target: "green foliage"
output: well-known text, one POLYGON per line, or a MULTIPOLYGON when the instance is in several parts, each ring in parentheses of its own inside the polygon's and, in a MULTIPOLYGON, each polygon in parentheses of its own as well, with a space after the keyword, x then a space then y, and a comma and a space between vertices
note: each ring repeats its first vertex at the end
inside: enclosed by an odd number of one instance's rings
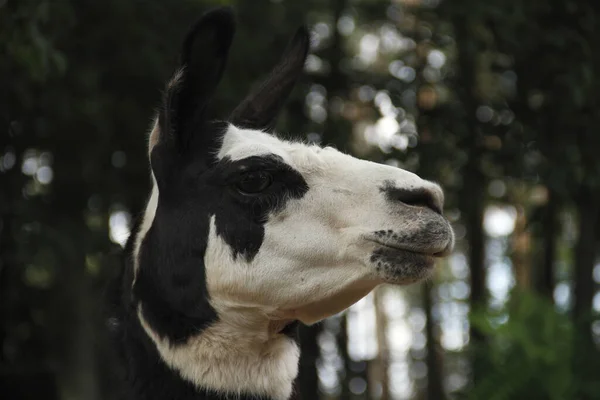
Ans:
POLYGON ((484 358, 485 370, 480 372, 481 380, 468 392, 468 398, 493 400, 538 399, 559 400, 573 398, 576 381, 572 366, 574 350, 573 343, 575 332, 573 324, 567 315, 556 311, 554 305, 546 299, 529 292, 514 291, 506 308, 496 311, 474 312, 471 316, 471 323, 487 335, 488 341, 478 349, 474 349, 474 356, 484 358))

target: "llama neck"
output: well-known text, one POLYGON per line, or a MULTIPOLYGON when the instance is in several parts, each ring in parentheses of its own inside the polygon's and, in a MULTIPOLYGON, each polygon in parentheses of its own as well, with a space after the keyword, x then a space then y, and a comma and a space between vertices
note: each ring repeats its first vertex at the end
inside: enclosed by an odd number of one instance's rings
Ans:
POLYGON ((128 359, 129 383, 133 391, 129 397, 133 400, 197 400, 228 399, 287 400, 291 397, 293 383, 298 371, 299 348, 296 342, 290 337, 280 332, 281 325, 277 327, 260 311, 252 308, 219 304, 209 295, 199 265, 203 260, 189 260, 189 248, 178 242, 172 242, 173 236, 170 231, 161 231, 170 224, 147 223, 160 217, 155 215, 156 201, 154 193, 141 225, 134 230, 139 233, 130 239, 125 253, 133 255, 127 261, 126 275, 123 279, 124 296, 122 300, 127 315, 123 318, 126 322, 122 349, 128 359), (168 267, 170 273, 185 263, 192 263, 194 268, 182 269, 187 273, 185 281, 173 282, 157 272, 168 267), (169 248, 167 260, 170 264, 166 267, 164 254, 159 250, 169 248))
MULTIPOLYGON (((248 311, 230 311, 218 321, 198 334, 181 343, 174 344, 168 339, 157 334, 148 323, 141 304, 137 316, 144 333, 150 340, 149 351, 155 350, 164 367, 189 394, 180 399, 244 399, 245 395, 254 399, 285 400, 291 396, 293 382, 297 374, 299 352, 297 344, 292 338, 274 331, 273 326, 267 319, 248 311)), ((151 383, 152 388, 159 383, 151 383)), ((150 399, 158 398, 151 395, 150 399)))

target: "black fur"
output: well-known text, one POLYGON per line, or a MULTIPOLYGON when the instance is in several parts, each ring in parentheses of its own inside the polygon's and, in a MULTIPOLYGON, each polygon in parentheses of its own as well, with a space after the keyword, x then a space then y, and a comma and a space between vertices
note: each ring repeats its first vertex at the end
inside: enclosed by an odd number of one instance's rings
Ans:
MULTIPOLYGON (((133 257, 135 234, 131 235, 125 250, 125 264, 114 291, 114 310, 111 325, 124 366, 127 389, 124 398, 133 400, 268 399, 251 393, 231 396, 198 388, 185 381, 162 361, 154 344, 144 331, 137 316, 138 305, 142 305, 143 315, 150 326, 159 336, 168 338, 173 346, 184 346, 189 336, 201 334, 204 329, 217 321, 219 317, 210 304, 204 263, 211 218, 215 218, 216 233, 232 248, 232 256, 252 260, 259 250, 264 238, 264 225, 269 215, 281 209, 289 199, 300 198, 307 192, 308 186, 300 174, 275 155, 246 158, 242 160, 215 159, 228 124, 212 121, 208 106, 224 70, 234 31, 234 21, 231 9, 221 8, 205 14, 192 28, 184 41, 179 78, 167 87, 159 117, 160 136, 149 157, 160 195, 152 226, 145 236, 139 252, 139 267, 133 288, 133 257), (239 192, 239 183, 250 171, 260 171, 269 176, 269 185, 256 193, 239 192)), ((282 60, 259 89, 242 102, 232 115, 232 121, 249 128, 263 128, 273 125, 276 116, 302 70, 308 49, 308 33, 303 27, 296 34, 282 60)), ((297 323, 292 323, 281 332, 293 338, 297 323)))
MULTIPOLYGON (((217 314, 210 305, 205 280, 203 258, 207 237, 209 215, 216 215, 217 231, 232 248, 235 254, 251 259, 262 243, 264 223, 267 215, 282 208, 288 199, 299 198, 309 189, 300 175, 276 156, 263 156, 234 161, 225 159, 196 179, 196 186, 180 189, 182 197, 166 196, 166 206, 160 203, 153 225, 144 240, 140 254, 140 265, 133 294, 131 290, 133 275, 133 234, 125 249, 126 256, 117 296, 117 309, 115 331, 120 353, 126 365, 127 399, 229 399, 238 398, 195 388, 192 384, 183 380, 162 361, 153 343, 143 330, 137 317, 137 305, 142 301, 145 319, 159 335, 168 337, 174 345, 182 345, 192 335, 200 334, 203 329, 218 320, 217 314), (259 196, 250 198, 235 191, 235 182, 246 171, 253 171, 258 169, 271 172, 274 178, 269 190, 259 196)), ((296 334, 297 322, 286 327, 282 333, 294 338, 296 334)), ((267 399, 249 394, 243 395, 239 399, 267 399)))
POLYGON ((251 157, 236 161, 222 160, 206 171, 200 171, 190 165, 170 182, 170 191, 165 196, 161 193, 154 221, 143 242, 140 254, 140 267, 135 288, 136 298, 142 301, 144 314, 153 330, 179 344, 216 321, 217 315, 210 305, 205 276, 204 256, 208 238, 210 218, 214 215, 217 234, 231 247, 234 257, 241 256, 249 261, 256 255, 263 241, 265 224, 268 215, 282 208, 289 199, 302 197, 308 191, 308 186, 300 174, 276 156, 251 157), (257 170, 266 171, 272 175, 274 182, 264 191, 254 197, 237 192, 236 184, 246 173, 257 170))
POLYGON ((187 148, 192 138, 207 138, 209 143, 215 138, 205 135, 195 134, 204 128, 204 124, 208 117, 208 107, 226 66, 228 53, 235 31, 234 17, 231 9, 225 7, 214 10, 206 14, 195 23, 189 31, 182 46, 180 75, 176 81, 170 83, 165 92, 163 110, 159 117, 161 132, 160 140, 161 144, 166 145, 174 152, 182 152, 187 148))
POLYGON ((310 45, 310 37, 306 28, 301 26, 296 33, 282 57, 266 80, 251 93, 233 112, 230 118, 233 123, 244 128, 269 131, 274 127, 276 118, 284 105, 279 99, 288 97, 302 72, 310 45))
POLYGON ((224 239, 234 252, 234 257, 241 255, 250 262, 258 252, 264 237, 264 224, 267 220, 269 215, 284 208, 287 200, 301 198, 308 190, 308 185, 300 174, 284 162, 280 157, 273 155, 251 157, 233 162, 228 159, 222 160, 214 170, 213 183, 218 187, 224 188, 222 194, 215 199, 214 212, 216 222, 217 234, 224 239), (273 181, 269 187, 258 195, 249 196, 238 192, 235 187, 235 183, 245 174, 254 171, 264 171, 272 175, 273 181))
POLYGON ((112 288, 112 305, 111 332, 117 345, 116 352, 123 367, 120 375, 124 383, 121 400, 227 400, 273 400, 267 397, 250 394, 231 395, 205 390, 201 390, 181 378, 178 373, 170 369, 161 359, 154 344, 143 330, 136 316, 136 302, 132 299, 130 290, 133 274, 133 263, 129 256, 133 250, 133 236, 127 243, 122 271, 116 286, 112 288))

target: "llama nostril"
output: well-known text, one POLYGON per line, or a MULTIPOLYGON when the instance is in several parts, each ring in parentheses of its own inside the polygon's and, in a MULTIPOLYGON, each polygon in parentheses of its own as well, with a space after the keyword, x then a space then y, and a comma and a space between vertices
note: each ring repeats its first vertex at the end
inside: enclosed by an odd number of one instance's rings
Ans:
POLYGON ((407 205, 424 207, 428 208, 441 215, 442 213, 442 203, 443 201, 439 195, 433 189, 425 188, 411 188, 409 189, 387 186, 382 189, 386 194, 387 198, 392 201, 399 201, 407 205))

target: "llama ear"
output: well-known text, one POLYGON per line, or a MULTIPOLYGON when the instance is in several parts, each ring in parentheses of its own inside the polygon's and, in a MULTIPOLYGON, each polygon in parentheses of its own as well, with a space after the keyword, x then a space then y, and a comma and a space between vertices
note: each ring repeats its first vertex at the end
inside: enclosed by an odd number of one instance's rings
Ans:
POLYGON ((159 120, 161 133, 160 142, 170 141, 180 150, 186 147, 194 133, 201 130, 207 118, 207 107, 220 80, 225 67, 229 50, 235 30, 235 23, 231 9, 224 7, 207 12, 192 26, 184 41, 181 56, 181 66, 167 86, 164 97, 163 110, 159 120))
POLYGON ((264 130, 269 130, 273 128, 277 117, 284 103, 302 72, 310 45, 309 31, 304 27, 300 27, 296 33, 287 48, 278 64, 273 68, 267 79, 239 104, 230 116, 230 121, 235 125, 246 128, 264 130))

